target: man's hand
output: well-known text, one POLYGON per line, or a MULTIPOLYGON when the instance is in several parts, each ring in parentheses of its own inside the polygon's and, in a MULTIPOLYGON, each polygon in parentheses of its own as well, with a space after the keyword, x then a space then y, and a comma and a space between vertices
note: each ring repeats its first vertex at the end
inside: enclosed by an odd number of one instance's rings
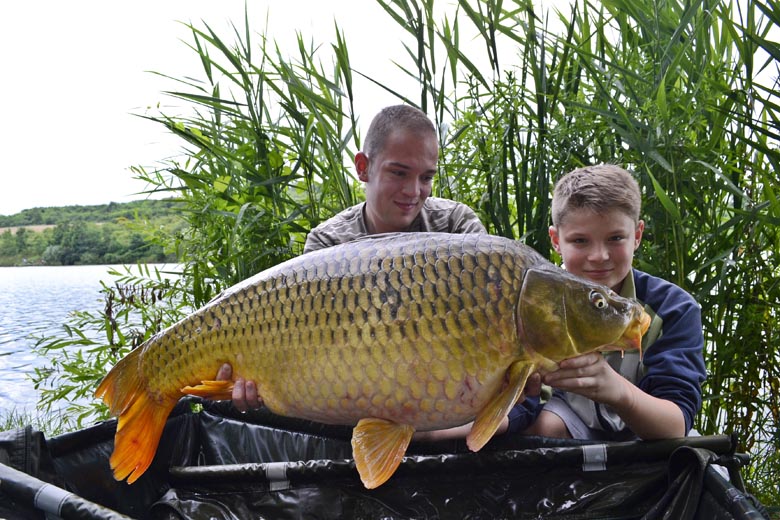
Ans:
MULTIPOLYGON (((254 381, 246 381, 242 378, 235 379, 232 395, 232 402, 235 408, 243 412, 252 409, 256 409, 262 407, 263 403, 262 399, 258 396, 257 387, 254 381)), ((232 367, 229 363, 225 363, 220 368, 216 377, 217 380, 232 380, 232 367)))

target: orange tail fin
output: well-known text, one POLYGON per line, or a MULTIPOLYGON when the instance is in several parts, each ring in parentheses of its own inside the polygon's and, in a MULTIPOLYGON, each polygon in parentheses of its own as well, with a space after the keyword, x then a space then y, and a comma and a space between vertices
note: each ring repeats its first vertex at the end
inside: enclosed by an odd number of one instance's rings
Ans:
POLYGON ((153 459, 168 416, 179 399, 178 395, 169 396, 151 393, 147 387, 145 378, 142 374, 139 366, 143 348, 137 348, 117 363, 98 386, 95 395, 101 398, 108 405, 112 415, 118 416, 118 424, 114 444, 114 450, 110 458, 110 464, 116 480, 126 479, 131 485, 147 470, 153 459))

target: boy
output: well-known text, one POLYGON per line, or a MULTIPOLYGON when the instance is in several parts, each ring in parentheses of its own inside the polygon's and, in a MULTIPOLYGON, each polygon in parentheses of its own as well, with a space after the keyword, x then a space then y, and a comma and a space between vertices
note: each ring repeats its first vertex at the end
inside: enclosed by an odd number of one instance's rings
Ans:
MULTIPOLYGON (((657 439, 686 436, 691 429, 694 417, 701 407, 701 384, 704 380, 703 341, 700 307, 690 295, 676 285, 632 268, 633 253, 640 245, 645 223, 639 219, 641 198, 637 181, 625 170, 613 164, 576 169, 557 181, 552 200, 552 225, 549 229, 553 247, 560 255, 567 271, 606 285, 620 295, 640 300, 652 318, 651 326, 643 339, 643 353, 641 361, 638 352, 591 353, 562 361, 558 370, 544 375, 543 382, 553 387, 554 393, 535 422, 522 433, 544 436, 604 440, 657 439)), ((514 420, 510 412, 510 432, 514 420)))

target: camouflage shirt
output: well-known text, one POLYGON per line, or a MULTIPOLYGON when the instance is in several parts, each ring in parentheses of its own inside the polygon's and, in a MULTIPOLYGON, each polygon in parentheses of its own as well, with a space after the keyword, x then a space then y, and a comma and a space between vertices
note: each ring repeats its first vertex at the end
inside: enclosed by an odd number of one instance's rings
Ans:
MULTIPOLYGON (((406 231, 410 232, 487 233, 485 228, 473 210, 465 204, 442 198, 427 197, 419 214, 406 231)), ((311 230, 307 237, 304 249, 305 253, 348 242, 369 234, 366 224, 365 215, 365 201, 343 211, 311 230)))

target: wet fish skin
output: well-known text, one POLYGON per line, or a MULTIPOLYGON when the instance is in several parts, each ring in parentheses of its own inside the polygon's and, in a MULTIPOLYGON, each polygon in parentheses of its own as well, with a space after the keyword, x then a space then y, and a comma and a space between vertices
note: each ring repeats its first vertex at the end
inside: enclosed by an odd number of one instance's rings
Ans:
POLYGON ((234 376, 255 381, 267 407, 275 413, 333 424, 357 424, 353 438, 356 464, 367 488, 382 484, 395 470, 414 431, 451 427, 477 419, 467 442, 477 451, 491 436, 522 391, 527 376, 538 367, 552 369, 557 361, 611 344, 638 345, 643 320, 641 307, 616 296, 608 289, 569 275, 520 242, 488 235, 454 235, 435 233, 407 233, 390 236, 376 236, 296 257, 234 286, 205 306, 159 334, 121 360, 104 379, 96 392, 119 418, 111 464, 116 478, 134 482, 151 463, 166 417, 183 392, 215 398, 229 398, 233 383, 209 381, 223 362, 232 363, 234 376), (587 307, 588 319, 578 322, 570 317, 578 305, 587 307), (551 305, 544 300, 565 293, 570 302, 551 305))

